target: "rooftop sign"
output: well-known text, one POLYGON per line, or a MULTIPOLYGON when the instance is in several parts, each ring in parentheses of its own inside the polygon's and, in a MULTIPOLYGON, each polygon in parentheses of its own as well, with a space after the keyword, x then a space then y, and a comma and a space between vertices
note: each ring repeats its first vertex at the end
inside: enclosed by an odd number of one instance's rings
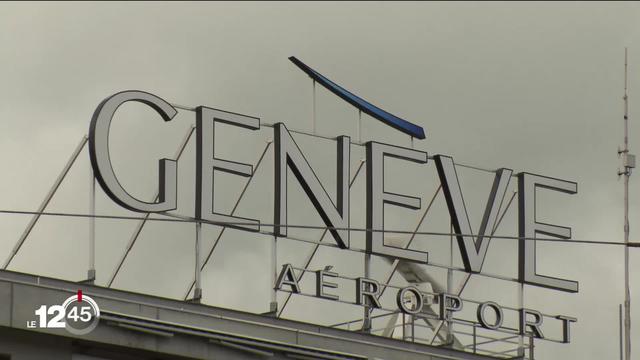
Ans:
MULTIPOLYGON (((540 209, 536 208, 536 194, 541 191, 577 194, 576 182, 523 172, 515 174, 504 167, 496 171, 479 229, 472 228, 453 157, 441 154, 430 156, 425 151, 368 140, 365 144, 366 153, 366 252, 371 255, 421 264, 429 264, 429 253, 389 245, 384 242, 384 207, 388 205, 418 210, 423 206, 417 194, 395 193, 386 191, 383 180, 385 176, 401 176, 397 174, 385 174, 385 157, 436 167, 465 269, 468 273, 481 273, 490 243, 509 184, 515 179, 518 187, 519 271, 518 281, 522 283, 572 293, 578 292, 578 282, 554 276, 542 275, 536 269, 536 235, 542 234, 563 239, 571 239, 570 227, 539 222, 540 209)), ((350 249, 350 136, 336 136, 336 159, 337 185, 334 202, 285 124, 279 122, 273 126, 274 152, 274 190, 273 228, 275 236, 287 237, 289 204, 287 184, 290 172, 299 183, 339 248, 350 249)), ((139 102, 155 110, 162 121, 171 121, 177 113, 176 108, 160 97, 143 91, 131 90, 113 94, 100 103, 92 116, 89 137, 91 164, 98 183, 112 200, 128 210, 143 213, 161 213, 176 209, 178 201, 176 160, 159 159, 159 196, 157 202, 146 202, 131 195, 121 184, 112 166, 109 151, 109 128, 120 106, 128 102, 139 102)), ((259 118, 199 105, 196 110, 196 169, 194 191, 196 195, 195 220, 248 231, 260 231, 260 220, 216 212, 214 186, 217 170, 241 177, 252 177, 253 165, 217 157, 215 153, 214 125, 223 123, 247 130, 246 141, 251 141, 251 133, 262 127, 259 118)), ((425 138, 423 129, 378 108, 340 87, 295 58, 290 60, 318 82, 362 111, 399 130, 418 138, 425 138)), ((411 286, 398 290, 398 310, 410 314, 418 313, 427 297, 440 306, 439 319, 446 320, 462 308, 464 301, 456 294, 439 293, 428 294, 411 286), (401 300, 407 294, 413 294, 418 301, 413 308, 406 307, 401 300)), ((360 278, 355 281, 356 304, 380 309, 378 297, 384 285, 373 279, 360 278)), ((488 330, 502 327, 503 308, 491 301, 478 305, 478 323, 488 330), (495 312, 495 322, 484 319, 487 311, 495 312)), ((520 327, 516 332, 542 338, 542 313, 529 309, 518 309, 520 327)), ((300 293, 300 287, 291 265, 285 264, 275 285, 280 290, 300 293)), ((329 291, 337 286, 329 280, 340 275, 327 271, 317 272, 316 296, 338 301, 329 291)), ((563 342, 569 342, 569 324, 577 320, 567 316, 558 316, 564 330, 563 342)))

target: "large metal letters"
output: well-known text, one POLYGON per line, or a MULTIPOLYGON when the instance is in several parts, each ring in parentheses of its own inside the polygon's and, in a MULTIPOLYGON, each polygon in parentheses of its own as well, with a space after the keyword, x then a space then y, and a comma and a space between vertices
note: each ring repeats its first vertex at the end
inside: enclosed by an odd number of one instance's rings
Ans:
MULTIPOLYGON (((290 168, 340 248, 350 248, 350 198, 349 194, 350 164, 350 137, 337 136, 337 185, 334 203, 284 124, 278 123, 273 126, 275 147, 274 158, 274 236, 287 236, 287 173, 290 168)), ((164 121, 170 121, 177 113, 176 109, 163 99, 149 93, 133 90, 114 94, 100 103, 92 117, 89 138, 90 157, 95 176, 107 195, 114 201, 129 210, 147 213, 173 211, 177 204, 177 164, 175 160, 163 159, 159 160, 159 202, 147 203, 133 197, 119 183, 111 165, 109 153, 109 129, 116 110, 125 102, 140 102, 154 109, 164 121)), ((215 123, 223 123, 252 130, 260 129, 260 119, 199 105, 196 109, 197 142, 196 147, 196 218, 223 225, 254 231, 260 230, 260 221, 217 213, 214 208, 214 171, 218 170, 245 177, 253 176, 252 165, 216 158, 214 153, 215 123)), ((385 245, 384 239, 384 205, 388 204, 413 209, 420 209, 421 198, 386 191, 384 185, 384 170, 385 158, 393 158, 421 164, 428 161, 427 152, 371 141, 366 143, 366 251, 371 254, 424 263, 428 263, 428 253, 385 245)), ((490 235, 495 226, 513 171, 504 168, 497 170, 478 232, 473 233, 453 159, 444 155, 436 155, 434 159, 460 249, 466 272, 480 272, 489 246, 490 235)), ((572 194, 577 193, 577 183, 528 173, 518 173, 519 208, 519 282, 569 292, 578 292, 578 282, 537 274, 535 237, 540 234, 566 239, 571 237, 571 228, 538 222, 536 216, 536 189, 546 189, 572 194)), ((360 289, 364 295, 375 285, 367 283, 367 288, 360 289)), ((321 280, 320 292, 331 284, 321 280)))

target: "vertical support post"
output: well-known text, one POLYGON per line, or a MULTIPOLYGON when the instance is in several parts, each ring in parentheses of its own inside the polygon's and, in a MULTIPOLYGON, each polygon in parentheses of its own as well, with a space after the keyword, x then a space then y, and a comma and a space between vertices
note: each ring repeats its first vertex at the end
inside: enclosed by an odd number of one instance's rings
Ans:
MULTIPOLYGON (((141 221, 139 221, 124 251, 112 273, 111 277, 107 283, 107 287, 111 287, 114 283, 115 279, 122 267, 132 248, 136 242, 140 234, 150 215, 150 213, 146 213, 141 221)), ((179 161, 195 129, 195 125, 192 125, 187 132, 183 140, 174 157, 175 161, 179 161)), ((159 190, 151 201, 154 202, 158 201, 159 197, 159 190)), ((191 286, 187 292, 184 299, 186 300, 191 292, 192 288, 191 286)))
MULTIPOLYGON (((371 329, 370 307, 365 305, 363 308, 363 324, 362 331, 366 333, 370 333, 371 329)), ((371 254, 366 253, 364 259, 364 277, 369 279, 371 276, 371 254)))
POLYGON ((473 353, 476 354, 477 352, 477 326, 473 325, 473 353))
POLYGON ((401 312, 402 320, 402 331, 403 337, 401 338, 405 341, 410 341, 415 342, 415 336, 414 315, 410 314, 402 314, 401 312))
MULTIPOLYGON (((453 234, 454 230, 451 222, 450 224, 450 252, 449 267, 447 270, 447 293, 451 294, 453 290, 453 234)), ((453 323, 450 319, 447 322, 447 343, 453 343, 453 323)))
POLYGON ((529 360, 534 360, 534 336, 532 335, 530 335, 529 340, 529 360))
POLYGON ((411 322, 411 338, 412 342, 415 342, 415 317, 412 313, 410 316, 411 322))
POLYGON ((202 295, 201 272, 202 265, 201 263, 202 259, 201 254, 201 236, 202 226, 201 222, 197 222, 196 225, 195 251, 195 284, 193 302, 200 302, 202 295))
MULTIPOLYGON (((523 309, 524 307, 524 284, 522 283, 518 283, 518 303, 519 309, 523 309)), ((518 355, 520 356, 524 356, 524 335, 520 333, 518 343, 518 355)))
POLYGON ((96 243, 95 234, 95 207, 96 183, 92 168, 90 168, 90 198, 89 209, 91 216, 89 220, 89 267, 87 275, 87 281, 94 282, 96 278, 95 253, 95 241, 96 243))
MULTIPOLYGON (((304 274, 308 269, 312 261, 320 246, 320 243, 314 245, 310 252, 303 263, 304 264, 303 269, 299 277, 298 276, 298 281, 301 281, 304 274)), ((278 312, 277 317, 281 317, 289 302, 291 298, 292 293, 287 292, 283 301, 283 306, 279 308, 278 312)), ((362 159, 353 175, 349 184, 349 189, 351 189, 366 160, 362 159)), ((322 242, 328 232, 328 229, 325 229, 319 238, 318 242, 322 242)))
POLYGON ((278 237, 274 235, 271 245, 271 270, 270 268, 272 289, 269 309, 269 313, 271 313, 275 316, 277 316, 278 309, 277 294, 276 286, 277 278, 278 267, 277 252, 277 245, 278 237))

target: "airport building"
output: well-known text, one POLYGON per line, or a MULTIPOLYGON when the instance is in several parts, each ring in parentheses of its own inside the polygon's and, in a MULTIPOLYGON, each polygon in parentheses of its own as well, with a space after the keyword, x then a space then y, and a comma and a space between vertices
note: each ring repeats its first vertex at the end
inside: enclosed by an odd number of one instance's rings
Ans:
POLYGON ((0 360, 92 360, 229 359, 265 359, 390 360, 394 359, 419 360, 479 360, 493 358, 468 352, 396 339, 275 318, 268 315, 253 314, 187 302, 173 300, 100 287, 7 271, 0 271, 0 303, 5 304, 0 310, 0 360), (77 287, 83 287, 85 296, 89 296, 100 305, 100 320, 96 328, 87 335, 75 335, 64 329, 29 328, 25 325, 34 319, 34 310, 45 304, 59 304, 71 296, 77 296, 77 287))

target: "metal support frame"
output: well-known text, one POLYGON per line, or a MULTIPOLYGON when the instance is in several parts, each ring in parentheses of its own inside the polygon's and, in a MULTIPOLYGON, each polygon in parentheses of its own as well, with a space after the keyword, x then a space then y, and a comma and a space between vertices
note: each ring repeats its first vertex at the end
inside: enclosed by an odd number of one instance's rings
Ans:
MULTIPOLYGON (((449 262, 449 269, 447 269, 447 281, 446 285, 447 293, 451 293, 453 289, 453 269, 452 271, 453 263, 453 251, 454 247, 453 235, 454 231, 453 229, 453 225, 450 221, 450 248, 449 255, 450 253, 449 262)), ((452 343, 454 334, 453 333, 453 321, 450 319, 447 323, 446 332, 447 344, 452 343)))
POLYGON ((477 326, 473 326, 473 353, 476 354, 477 352, 477 345, 478 347, 477 338, 477 326))
MULTIPOLYGON (((440 192, 442 188, 441 184, 436 190, 433 195, 429 203, 424 212, 421 216, 408 242, 403 248, 408 249, 413 241, 419 229, 424 221, 432 206, 437 196, 440 192)), ((385 284, 390 282, 397 269, 399 265, 400 261, 396 259, 393 262, 390 270, 386 278, 385 284)), ((383 286, 378 297, 379 300, 384 294, 387 288, 386 286, 383 286)))
POLYGON ((96 187, 96 181, 93 173, 93 169, 90 167, 90 196, 89 211, 92 216, 89 220, 89 266, 87 274, 87 282, 91 283, 95 282, 96 276, 96 265, 95 261, 96 249, 95 225, 96 221, 95 215, 96 203, 95 205, 96 187))
MULTIPOLYGON (((524 309, 524 284, 519 284, 517 285, 518 289, 518 294, 517 292, 518 300, 518 305, 520 309, 524 309)), ((518 339, 518 356, 525 356, 524 339, 525 335, 521 334, 518 339)))
MULTIPOLYGON (((372 328, 371 317, 371 308, 365 305, 363 308, 363 317, 362 332, 366 333, 370 333, 372 328)), ((371 278, 371 254, 367 253, 364 256, 364 277, 368 279, 371 278)))
MULTIPOLYGON (((402 247, 406 249, 409 248, 431 208, 437 196, 441 190, 441 184, 436 190, 433 195, 428 205, 417 224, 407 244, 402 247)), ((400 263, 399 259, 394 261, 388 275, 387 275, 385 283, 389 283, 391 280, 400 263)), ((422 318, 427 324, 427 325, 433 329, 440 328, 443 324, 436 324, 436 320, 428 318, 422 318)), ((458 344, 457 340, 453 339, 448 339, 437 331, 434 331, 434 337, 431 341, 431 343, 435 340, 435 336, 441 338, 441 340, 446 341, 453 340, 457 344, 458 344)), ((377 298, 381 298, 388 286, 383 286, 380 294, 377 298)), ((432 315, 436 314, 428 307, 423 310, 432 315)))
MULTIPOLYGON (((500 217, 493 228, 491 234, 491 238, 494 235, 514 200, 517 193, 518 192, 514 191, 510 199, 500 217)), ((465 274, 454 294, 454 295, 459 296, 461 295, 468 282, 473 274, 471 273, 465 273, 465 274)), ((444 321, 440 321, 437 326, 434 330, 434 335, 429 343, 432 344, 435 339, 437 334, 439 334, 440 330, 444 324, 444 321)))
POLYGON ((270 273, 271 275, 270 282, 272 286, 271 291, 270 297, 269 312, 270 314, 277 315, 278 308, 277 295, 277 290, 275 286, 277 279, 278 267, 277 252, 278 236, 274 235, 271 244, 271 266, 270 273))
POLYGON ((316 132, 316 81, 312 79, 312 85, 313 89, 312 96, 312 131, 315 136, 316 132))
POLYGON ((62 182, 77 159, 80 153, 88 141, 88 138, 85 134, 77 146, 47 194, 38 209, 36 213, 32 218, 18 240, 2 267, 3 270, 7 269, 13 259, 17 254, 20 249, 35 226, 41 215, 55 194, 62 182))
MULTIPOLYGON (((308 254, 303 267, 304 269, 308 269, 312 261, 320 246, 320 244, 324 239, 329 229, 325 229, 321 235, 319 239, 319 243, 315 244, 312 250, 308 254)), ((349 190, 353 186, 366 160, 362 159, 359 164, 358 167, 349 184, 349 190)), ((277 317, 281 317, 286 307, 289 302, 292 295, 291 293, 287 293, 284 301, 282 306, 278 312, 277 317)), ((299 282, 302 281, 302 278, 306 270, 299 275, 298 280, 299 282)))
MULTIPOLYGON (((426 218, 427 214, 429 213, 436 198, 442 189, 442 185, 439 185, 432 197, 428 205, 418 221, 412 234, 404 248, 408 249, 415 238, 416 235, 423 223, 426 218)), ((401 261, 397 259, 393 261, 392 266, 386 278, 385 283, 390 283, 401 261)), ((424 319, 425 321, 430 327, 435 328, 435 325, 432 319, 424 319)), ((382 297, 388 286, 383 286, 378 298, 379 299, 382 297)), ((441 335, 437 332, 435 332, 433 337, 441 335)))
MULTIPOLYGON (((407 250, 415 238, 418 231, 424 221, 432 206, 437 196, 441 190, 442 186, 440 185, 436 190, 433 195, 428 205, 423 213, 420 218, 407 244, 403 246, 407 250)), ((390 270, 383 284, 388 284, 391 280, 400 263, 400 261, 396 259, 393 262, 390 270)), ((379 294, 378 299, 382 297, 388 286, 383 285, 379 294)), ((435 324, 430 323, 431 319, 425 319, 431 327, 435 324)), ((370 318, 375 318, 379 316, 370 316, 369 314, 370 318)), ((390 335, 393 333, 391 332, 384 332, 390 335)), ((394 318, 393 322, 397 321, 394 318)), ((287 295, 290 296, 290 294, 287 295)))
MULTIPOLYGON (((150 216, 150 213, 146 213, 142 219, 138 223, 125 249, 108 282, 107 283, 107 287, 111 287, 115 279, 122 267, 132 248, 136 242, 142 230, 150 216)), ((189 129, 185 135, 176 152, 174 157, 177 162, 181 157, 196 127, 192 125, 189 129)), ((156 190, 156 194, 153 199, 152 202, 158 201, 159 192, 156 190)))
MULTIPOLYGON (((513 191, 512 195, 500 217, 496 223, 495 227, 492 230, 491 236, 492 238, 503 219, 506 214, 517 194, 517 191, 513 191)), ((471 273, 465 273, 463 278, 458 285, 458 287, 456 290, 455 295, 460 296, 467 284, 473 274, 471 273)))
MULTIPOLYGON (((258 160, 253 168, 253 175, 250 176, 246 182, 230 214, 232 216, 233 216, 245 194, 254 177, 262 162, 269 148, 273 141, 268 141, 258 160)), ((223 226, 207 256, 202 263, 200 270, 201 271, 205 268, 212 256, 227 227, 223 226)), ((188 300, 189 296, 195 285, 195 278, 190 284, 184 296, 184 300, 188 300)))
POLYGON ((405 341, 415 342, 415 317, 410 314, 401 314, 402 318, 402 339, 405 341))
POLYGON ((479 345, 484 345, 491 344, 499 342, 503 342, 514 343, 512 342, 507 340, 515 339, 519 336, 518 335, 514 335, 508 336, 501 338, 491 338, 487 337, 489 340, 482 341, 478 342, 477 339, 478 335, 477 334, 477 325, 473 325, 473 333, 474 340, 473 344, 471 344, 464 347, 466 348, 473 347, 475 351, 479 345))
POLYGON ((194 278, 195 276, 194 284, 195 282, 194 295, 192 301, 196 302, 200 302, 202 295, 201 269, 201 255, 200 257, 201 249, 201 241, 202 225, 201 221, 196 223, 195 251, 195 255, 194 278))
POLYGON ((359 109, 358 112, 358 119, 357 128, 358 142, 361 143, 362 143, 362 110, 359 109))
MULTIPOLYGON (((406 245, 402 246, 406 249, 408 249, 413 241, 419 229, 424 221, 432 206, 437 196, 440 192, 443 186, 439 185, 432 197, 428 205, 423 213, 420 218, 406 245)), ((391 280, 400 263, 401 262, 397 259, 393 261, 393 262, 390 270, 388 274, 385 279, 387 280, 381 284, 388 284, 391 280)), ((384 294, 384 293, 388 287, 386 285, 382 285, 380 293, 378 296, 379 300, 384 294)), ((433 324, 429 323, 430 319, 425 319, 431 327, 433 324)), ((391 336, 392 332, 387 332, 384 333, 391 336)), ((371 316, 370 314, 370 318, 376 318, 380 316, 371 316)), ((310 258, 305 267, 305 269, 310 262, 310 258)), ((395 317, 392 323, 395 323, 395 317)), ((289 292, 288 296, 292 295, 289 292)), ((352 323, 352 321, 347 323, 348 324, 352 323)))

